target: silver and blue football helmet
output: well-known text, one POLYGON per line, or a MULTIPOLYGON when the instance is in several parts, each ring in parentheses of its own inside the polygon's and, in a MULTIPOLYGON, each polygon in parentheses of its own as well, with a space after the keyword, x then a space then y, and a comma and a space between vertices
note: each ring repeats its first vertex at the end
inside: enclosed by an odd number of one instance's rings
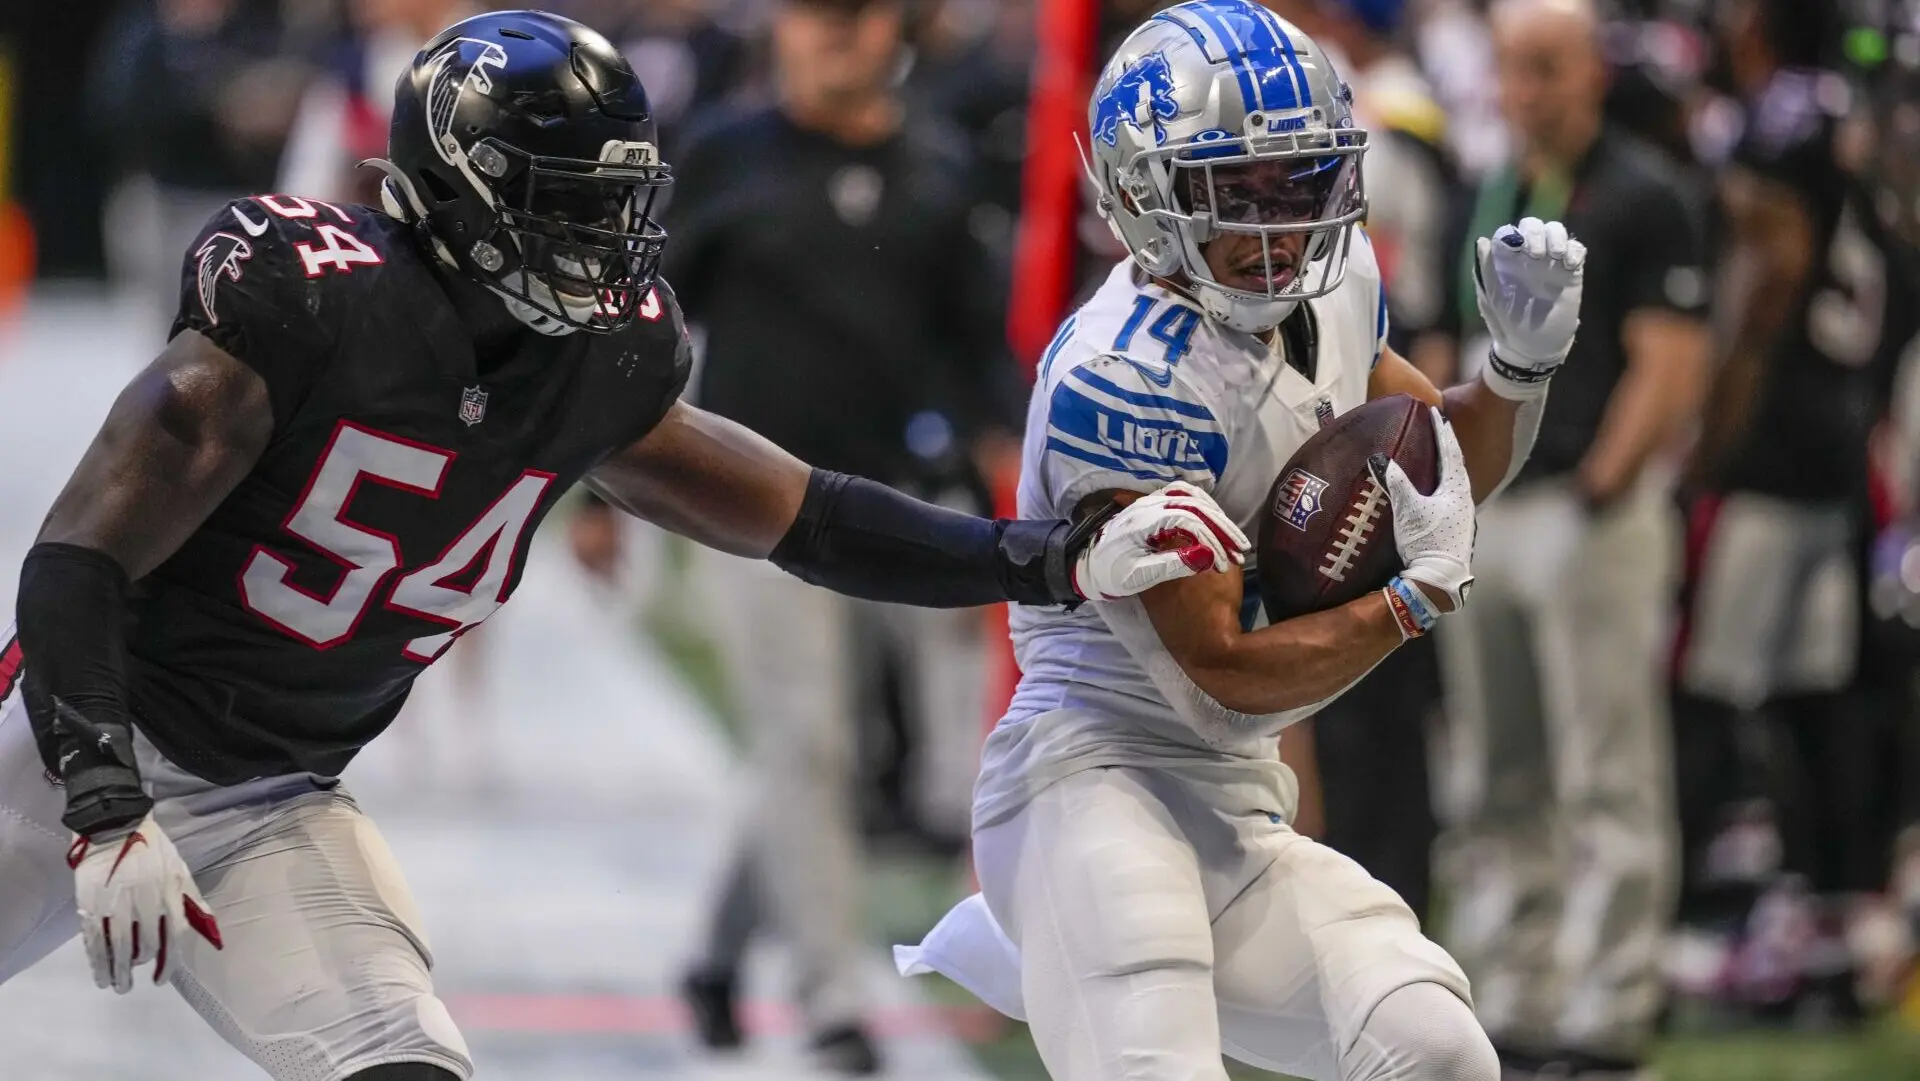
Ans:
POLYGON ((1283 322, 1300 301, 1324 295, 1338 286, 1344 275, 1354 232, 1366 209, 1359 168, 1368 138, 1352 119, 1352 95, 1323 52, 1302 31, 1250 0, 1190 0, 1157 13, 1128 35, 1104 69, 1090 101, 1091 177, 1099 192, 1098 209, 1138 264, 1154 276, 1183 279, 1208 315, 1244 333, 1265 331, 1283 322), (1235 288, 1217 280, 1202 253, 1202 244, 1229 233, 1261 237, 1264 289, 1235 288), (1307 233, 1303 265, 1274 267, 1274 237, 1307 233), (1265 176, 1249 190, 1245 182, 1253 173, 1265 176))

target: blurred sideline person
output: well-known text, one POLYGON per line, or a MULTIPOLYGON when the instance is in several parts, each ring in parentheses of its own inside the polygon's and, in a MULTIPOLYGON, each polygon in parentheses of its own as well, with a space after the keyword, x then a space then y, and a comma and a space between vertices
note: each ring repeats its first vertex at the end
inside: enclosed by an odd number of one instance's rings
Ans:
MULTIPOLYGON (((1434 332, 1448 302, 1451 219, 1455 200, 1445 139, 1446 119, 1418 67, 1395 42, 1405 10, 1403 0, 1288 0, 1270 6, 1295 21, 1322 46, 1353 89, 1355 119, 1370 135, 1362 165, 1367 193, 1366 232, 1375 252, 1388 299, 1390 344, 1439 386, 1452 381, 1452 343, 1434 332)), ((1290 732, 1282 750, 1302 781, 1302 812, 1295 827, 1349 856, 1396 891, 1423 920, 1427 915, 1431 886, 1432 847, 1437 831, 1431 798, 1426 730, 1441 697, 1433 643, 1423 638, 1397 650, 1354 689, 1290 732)))
MULTIPOLYGON (((666 269, 691 320, 708 332, 697 392, 704 408, 758 429, 783 448, 958 507, 983 505, 974 449, 1010 441, 1017 379, 1002 337, 1005 278, 968 225, 974 198, 964 137, 940 118, 908 109, 897 88, 905 13, 899 0, 782 0, 772 15, 776 102, 764 108, 728 110, 695 126, 679 158, 666 269)), ((950 836, 964 836, 986 702, 984 623, 977 611, 920 612, 845 599, 724 555, 701 555, 694 568, 750 737, 760 802, 742 826, 739 855, 716 903, 712 926, 683 986, 707 1044, 722 1048, 740 1042, 734 1000, 741 961, 756 927, 770 924, 790 949, 809 1040, 823 1066, 851 1073, 871 1073, 879 1064, 863 1020, 869 998, 863 975, 861 840, 854 792, 861 713, 874 666, 863 642, 882 642, 905 661, 908 711, 921 739, 912 789, 925 820, 950 836)))
POLYGON ((121 183, 108 202, 106 231, 109 262, 115 276, 135 285, 158 313, 169 313, 177 291, 178 256, 205 221, 232 198, 269 188, 307 72, 303 66, 282 56, 283 33, 278 21, 261 7, 236 0, 158 0, 151 4, 126 4, 108 31, 90 72, 89 105, 99 143, 110 152, 121 183))
POLYGON ((994 250, 1010 260, 1021 205, 1028 101, 1034 55, 1035 4, 1028 0, 938 0, 917 6, 913 64, 905 89, 913 100, 949 118, 968 136, 975 162, 980 200, 973 213, 972 228, 994 250))
POLYGON ((1494 59, 1486 21, 1484 0, 1426 0, 1416 32, 1416 55, 1448 118, 1448 143, 1464 174, 1473 180, 1502 165, 1509 155, 1509 135, 1501 117, 1493 78, 1494 59))
POLYGON ((1749 1005, 1782 1009, 1811 996, 1825 1013, 1857 1018, 1853 966, 1845 941, 1858 899, 1882 889, 1888 868, 1889 824, 1879 810, 1886 712, 1862 663, 1861 565, 1870 517, 1868 450, 1888 376, 1911 332, 1916 302, 1896 247, 1866 191, 1841 160, 1840 134, 1853 102, 1845 81, 1822 63, 1837 38, 1830 9, 1793 0, 1729 0, 1715 22, 1721 63, 1744 107, 1745 127, 1719 180, 1728 248, 1718 284, 1719 360, 1689 478, 1693 500, 1684 631, 1676 656, 1676 727, 1686 788, 1680 814, 1696 877, 1691 915, 1702 920, 1739 920, 1752 900, 1750 884, 1720 879, 1723 808, 1737 796, 1761 796, 1770 805, 1786 874, 1751 910, 1749 933, 1728 962, 1735 993, 1749 1005), (1797 929, 1786 936, 1764 933, 1764 925, 1797 929))
POLYGON ((384 147, 397 79, 405 72, 422 45, 444 27, 471 14, 475 6, 470 0, 347 0, 350 33, 325 53, 323 70, 307 85, 280 161, 276 190, 305 197, 347 202, 376 203, 380 174, 375 170, 354 168, 359 161, 379 156, 384 147))
MULTIPOLYGON (((1708 346, 1702 222, 1671 161, 1601 119, 1606 80, 1594 10, 1586 0, 1498 0, 1491 9, 1500 95, 1518 157, 1482 180, 1468 237, 1517 215, 1561 216, 1588 245, 1587 287, 1572 358, 1548 400, 1532 457, 1507 493, 1480 513, 1473 603, 1438 634, 1449 726, 1440 756, 1446 843, 1440 870, 1453 899, 1446 937, 1474 983, 1476 1006, 1512 1077, 1628 1077, 1642 1066, 1661 999, 1659 951, 1670 923, 1677 874, 1670 740, 1660 665, 1679 541, 1660 453, 1691 416, 1704 382, 1708 346)), ((1468 270, 1458 305, 1464 325, 1475 329, 1462 359, 1470 371, 1486 356, 1468 270)))
POLYGON ((1893 738, 1882 774, 1890 784, 1881 804, 1892 813, 1895 836, 1888 897, 1907 922, 1904 942, 1896 936, 1891 945, 1905 951, 1906 972, 1891 967, 1867 973, 1868 995, 1895 990, 1873 976, 1905 976, 1907 983, 1901 1010, 1909 1027, 1920 1029, 1920 969, 1909 964, 1920 941, 1920 683, 1913 678, 1920 669, 1920 581, 1912 573, 1912 552, 1920 549, 1920 311, 1891 298, 1920 295, 1920 49, 1920 25, 1901 26, 1889 18, 1884 27, 1895 40, 1894 60, 1866 74, 1872 105, 1857 148, 1863 152, 1859 168, 1887 244, 1890 307, 1882 353, 1887 362, 1888 423, 1878 459, 1887 487, 1887 521, 1873 549, 1874 564, 1868 592, 1876 633, 1869 640, 1863 665, 1886 702, 1893 738))

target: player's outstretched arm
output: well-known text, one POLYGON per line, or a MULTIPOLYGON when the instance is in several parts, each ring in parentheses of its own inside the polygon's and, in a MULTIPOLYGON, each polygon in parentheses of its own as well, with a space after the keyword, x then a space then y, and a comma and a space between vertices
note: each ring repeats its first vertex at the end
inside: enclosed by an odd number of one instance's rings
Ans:
POLYGON ((750 558, 767 558, 808 582, 867 599, 934 607, 972 606, 1003 601, 1040 605, 1075 604, 1087 596, 1123 596, 1210 568, 1224 570, 1242 561, 1248 541, 1211 499, 1198 491, 1166 489, 1155 498, 1075 524, 1059 520, 985 520, 933 506, 864 479, 813 469, 739 424, 678 402, 651 433, 595 470, 587 483, 617 507, 714 548, 750 558))
POLYGON ((184 330, 124 390, 50 511, 23 566, 17 605, 18 628, 29 677, 29 716, 44 756, 67 786, 67 826, 84 835, 140 820, 150 806, 133 765, 125 692, 124 605, 129 586, 170 556, 244 477, 266 446, 274 425, 266 384, 257 373, 193 330, 184 330))

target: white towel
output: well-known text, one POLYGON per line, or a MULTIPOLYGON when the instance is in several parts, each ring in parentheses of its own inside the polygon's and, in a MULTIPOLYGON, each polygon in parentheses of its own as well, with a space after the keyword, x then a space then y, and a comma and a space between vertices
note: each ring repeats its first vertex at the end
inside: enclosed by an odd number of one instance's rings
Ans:
POLYGON ((895 945, 893 949, 896 966, 902 977, 938 973, 954 981, 991 1007, 1015 1020, 1026 1021, 1021 989, 1019 951, 997 923, 981 894, 975 893, 959 903, 944 916, 918 946, 895 945))

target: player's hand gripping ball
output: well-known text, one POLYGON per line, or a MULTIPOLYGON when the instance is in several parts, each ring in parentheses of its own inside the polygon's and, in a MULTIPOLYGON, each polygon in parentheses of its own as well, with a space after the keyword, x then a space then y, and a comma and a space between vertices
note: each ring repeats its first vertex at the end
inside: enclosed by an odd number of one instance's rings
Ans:
POLYGON ((1510 399, 1525 399, 1544 393, 1549 380, 1567 358, 1578 326, 1586 255, 1584 244, 1571 237, 1563 224, 1529 217, 1514 225, 1503 226, 1490 238, 1479 238, 1476 248, 1475 279, 1477 305, 1492 341, 1486 382, 1495 392, 1510 399))
MULTIPOLYGON (((1435 409, 1403 393, 1373 400, 1335 418, 1297 450, 1274 483, 1258 531, 1257 582, 1271 623, 1338 606, 1381 589, 1396 573, 1413 579, 1412 558, 1401 543, 1402 517, 1413 512, 1413 500, 1437 497, 1442 487, 1444 443, 1457 447, 1435 409), (1371 464, 1377 458, 1391 463, 1397 476, 1376 477, 1371 464)), ((1466 505, 1470 545, 1472 503, 1469 495, 1466 505)), ((1461 483, 1465 483, 1465 467, 1455 467, 1461 483)))
POLYGON ((1378 453, 1369 459, 1369 472, 1387 492, 1392 508, 1393 537, 1402 565, 1400 578, 1428 587, 1440 600, 1436 615, 1462 608, 1473 580, 1470 568, 1477 525, 1476 510, 1464 454, 1450 424, 1436 407, 1429 407, 1440 458, 1438 483, 1429 494, 1416 487, 1398 462, 1378 453))
POLYGON ((1246 536, 1207 493, 1178 481, 1128 503, 1101 526, 1095 538, 1073 564, 1074 588, 1087 599, 1115 600, 1137 594, 1156 585, 1209 570, 1224 572, 1242 565, 1250 545, 1246 536))
POLYGON ((133 827, 75 839, 66 858, 75 875, 76 900, 83 942, 97 986, 125 994, 133 987, 133 969, 152 963, 155 985, 167 977, 171 955, 181 949, 189 935, 197 934, 216 949, 223 947, 217 923, 174 845, 150 814, 133 827))

